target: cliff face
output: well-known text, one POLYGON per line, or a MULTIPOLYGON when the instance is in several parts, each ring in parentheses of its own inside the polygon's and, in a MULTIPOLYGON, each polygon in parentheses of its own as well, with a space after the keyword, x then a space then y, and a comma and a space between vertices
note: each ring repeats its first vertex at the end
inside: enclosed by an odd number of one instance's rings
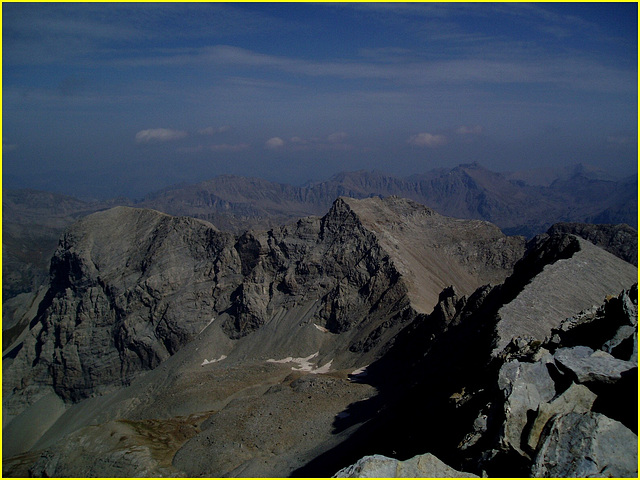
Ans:
MULTIPOLYGON (((525 245, 523 237, 507 237, 488 222, 448 218, 406 199, 337 199, 324 217, 306 217, 293 224, 264 231, 250 231, 238 236, 220 231, 204 221, 122 206, 83 218, 65 233, 51 262, 49 286, 29 324, 3 356, 3 398, 7 473, 62 476, 125 474, 272 476, 328 476, 363 454, 400 452, 405 458, 431 451, 456 468, 479 474, 482 467, 498 473, 519 473, 520 464, 500 470, 503 457, 512 455, 495 428, 501 422, 503 393, 496 385, 501 366, 535 348, 560 329, 563 320, 634 283, 638 269, 577 236, 558 233, 540 236, 525 245), (476 418, 497 413, 490 429, 472 429, 476 418), (461 452, 458 446, 466 434, 476 438, 461 452), (442 435, 425 437, 424 430, 435 426, 442 435)), ((629 340, 637 342, 631 323, 611 351, 629 350, 629 340)))
MULTIPOLYGON (((103 202, 85 202, 65 196, 33 191, 3 191, 3 299, 35 290, 47 276, 48 262, 63 229, 82 216, 118 205, 128 205, 154 209, 173 215, 201 218, 212 223, 222 230, 241 233, 249 229, 269 230, 294 221, 303 216, 325 214, 338 196, 358 198, 400 196, 427 205, 443 215, 489 221, 499 226, 505 233, 532 236, 542 232, 555 222, 626 223, 637 228, 637 177, 616 181, 605 173, 578 166, 559 172, 537 172, 545 178, 541 181, 529 172, 503 174, 490 171, 474 163, 402 178, 378 172, 361 171, 340 173, 325 181, 298 186, 275 183, 260 179, 223 175, 197 184, 173 186, 151 194, 140 202, 119 198, 103 202)), ((5 304, 4 317, 14 316, 14 306, 5 304)))
POLYGON ((210 225, 194 219, 172 217, 153 211, 119 207, 111 210, 94 214, 78 222, 63 236, 51 262, 50 287, 23 341, 14 348, 15 357, 9 371, 20 375, 27 389, 43 384, 51 385, 57 394, 66 400, 76 401, 112 387, 127 384, 139 371, 153 368, 195 337, 211 320, 214 310, 227 308, 228 295, 221 294, 238 284, 241 278, 240 263, 231 235, 219 233, 210 225))
MULTIPOLYGON (((474 289, 484 280, 505 277, 524 246, 522 240, 507 240, 494 226, 444 218, 421 206, 400 199, 355 201, 339 198, 324 218, 305 218, 293 225, 266 232, 248 232, 237 238, 220 232, 206 222, 184 217, 173 217, 149 210, 120 207, 91 215, 77 223, 64 235, 51 262, 50 287, 23 341, 17 344, 8 358, 14 358, 6 377, 25 392, 49 385, 64 401, 76 401, 128 383, 141 371, 152 369, 179 350, 216 318, 229 338, 238 339, 258 329, 295 305, 308 304, 307 316, 320 327, 338 335, 351 330, 349 347, 353 352, 376 343, 366 338, 409 316, 412 309, 431 310, 442 287, 457 282, 465 293, 474 289), (477 254, 481 245, 501 260, 496 264, 477 254), (396 243, 389 243, 391 230, 398 230, 396 243), (411 251, 417 263, 402 256, 411 251), (463 230, 470 232, 461 241, 457 236, 463 230)), ((17 410, 25 401, 21 398, 11 404, 17 410)), ((31 393, 29 402, 37 399, 39 394, 31 393)))

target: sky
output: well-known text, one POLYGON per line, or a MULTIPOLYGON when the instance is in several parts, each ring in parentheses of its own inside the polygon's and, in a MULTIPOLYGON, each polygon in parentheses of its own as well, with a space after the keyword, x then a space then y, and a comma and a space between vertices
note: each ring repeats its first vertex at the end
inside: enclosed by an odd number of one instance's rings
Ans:
POLYGON ((638 4, 634 3, 19 3, 2 3, 3 187, 8 188, 37 188, 89 198, 136 197, 170 185, 202 181, 221 174, 253 176, 296 185, 324 179, 340 171, 375 170, 402 176, 475 161, 494 171, 511 171, 586 163, 619 175, 637 174, 638 4))

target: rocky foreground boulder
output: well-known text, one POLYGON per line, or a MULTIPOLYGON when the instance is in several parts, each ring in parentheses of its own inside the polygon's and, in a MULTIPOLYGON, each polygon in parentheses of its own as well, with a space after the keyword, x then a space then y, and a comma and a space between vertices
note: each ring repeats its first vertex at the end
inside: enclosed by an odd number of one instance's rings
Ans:
POLYGON ((250 231, 238 236, 223 232, 203 221, 125 206, 91 215, 67 230, 52 260, 50 282, 32 318, 3 356, 3 471, 6 476, 330 476, 366 455, 379 454, 391 458, 398 472, 456 472, 495 476, 555 475, 568 470, 547 468, 563 461, 561 439, 580 431, 602 432, 581 444, 596 464, 591 470, 626 475, 628 465, 609 458, 607 438, 633 426, 633 381, 637 366, 637 288, 628 290, 637 279, 637 267, 573 234, 558 233, 541 236, 526 244, 523 237, 507 237, 491 223, 447 218, 411 201, 392 197, 358 200, 339 198, 324 217, 309 217, 267 232, 250 231), (563 415, 590 415, 582 419, 556 420, 563 415), (591 308, 613 293, 602 308, 591 308), (400 463, 425 454, 417 463, 400 463), (621 392, 626 400, 615 406, 621 392))
POLYGON ((445 464, 436 457, 430 454, 425 454, 403 461, 379 455, 373 455, 364 457, 355 464, 341 470, 333 477, 338 478, 392 478, 396 477, 403 478, 445 478, 449 477, 462 478, 479 478, 475 475, 458 471, 453 469, 445 464))

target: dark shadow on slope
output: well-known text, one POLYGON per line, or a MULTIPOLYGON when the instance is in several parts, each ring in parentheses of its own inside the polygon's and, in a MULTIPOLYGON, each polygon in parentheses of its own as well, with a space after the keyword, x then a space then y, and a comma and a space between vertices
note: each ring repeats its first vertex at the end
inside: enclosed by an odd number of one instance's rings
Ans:
POLYGON ((334 433, 342 432, 349 427, 362 423, 360 427, 343 442, 292 473, 292 477, 328 477, 366 455, 379 454, 403 460, 429 452, 454 468, 482 475, 482 468, 489 476, 506 477, 528 476, 530 466, 519 456, 506 453, 485 461, 481 457, 483 452, 492 446, 498 437, 502 413, 500 409, 502 393, 497 386, 497 377, 501 362, 491 360, 499 308, 513 299, 545 266, 562 258, 569 258, 580 248, 578 240, 569 236, 542 236, 530 241, 526 254, 503 285, 496 287, 482 287, 468 298, 458 298, 453 290, 443 292, 438 305, 431 315, 419 315, 397 335, 387 353, 367 368, 367 376, 360 380, 375 387, 379 393, 376 397, 351 405, 334 420, 334 433), (479 441, 463 450, 459 448, 479 414, 489 412, 491 420, 479 441))

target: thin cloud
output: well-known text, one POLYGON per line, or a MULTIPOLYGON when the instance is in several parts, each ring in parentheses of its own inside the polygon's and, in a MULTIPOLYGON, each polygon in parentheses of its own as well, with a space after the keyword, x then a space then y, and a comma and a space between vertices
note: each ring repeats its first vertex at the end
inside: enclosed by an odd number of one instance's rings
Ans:
POLYGON ((240 143, 238 144, 222 144, 204 145, 200 144, 195 146, 182 147, 175 149, 179 153, 190 154, 201 153, 206 151, 217 152, 236 152, 246 150, 250 148, 250 144, 246 143, 240 143))
POLYGON ((206 135, 211 136, 229 131, 231 127, 224 125, 226 126, 216 127, 208 127, 200 129, 197 133, 201 135, 206 135))
POLYGON ((327 141, 330 143, 341 143, 345 141, 348 136, 347 133, 343 132, 337 132, 331 134, 327 137, 327 141))
POLYGON ((244 143, 238 144, 219 144, 208 146, 209 150, 216 152, 233 152, 242 151, 248 149, 251 145, 244 143))
POLYGON ((273 137, 266 141, 265 146, 267 148, 271 149, 275 149, 282 148, 285 144, 285 143, 281 138, 277 137, 273 137))
POLYGON ((460 134, 461 135, 475 135, 480 134, 483 132, 483 128, 479 125, 471 126, 464 126, 464 125, 457 128, 456 133, 460 134))
POLYGON ((433 134, 424 132, 411 136, 408 141, 409 144, 422 147, 435 147, 443 145, 447 143, 447 138, 443 135, 437 134, 433 134))
POLYGON ((382 63, 374 61, 361 61, 347 58, 327 61, 319 61, 300 58, 266 54, 231 45, 215 45, 189 49, 165 49, 156 56, 118 60, 128 66, 216 66, 243 67, 260 70, 264 69, 311 77, 331 77, 341 79, 372 79, 419 86, 459 83, 494 84, 514 83, 523 85, 542 84, 589 91, 626 92, 636 89, 635 71, 603 64, 592 58, 551 52, 547 54, 544 62, 514 55, 513 48, 494 51, 489 58, 483 58, 479 53, 460 58, 430 60, 418 57, 398 58, 397 62, 382 63))
POLYGON ((184 138, 188 135, 187 132, 183 131, 161 128, 156 129, 150 129, 139 131, 135 136, 136 143, 158 143, 178 140, 184 138))

